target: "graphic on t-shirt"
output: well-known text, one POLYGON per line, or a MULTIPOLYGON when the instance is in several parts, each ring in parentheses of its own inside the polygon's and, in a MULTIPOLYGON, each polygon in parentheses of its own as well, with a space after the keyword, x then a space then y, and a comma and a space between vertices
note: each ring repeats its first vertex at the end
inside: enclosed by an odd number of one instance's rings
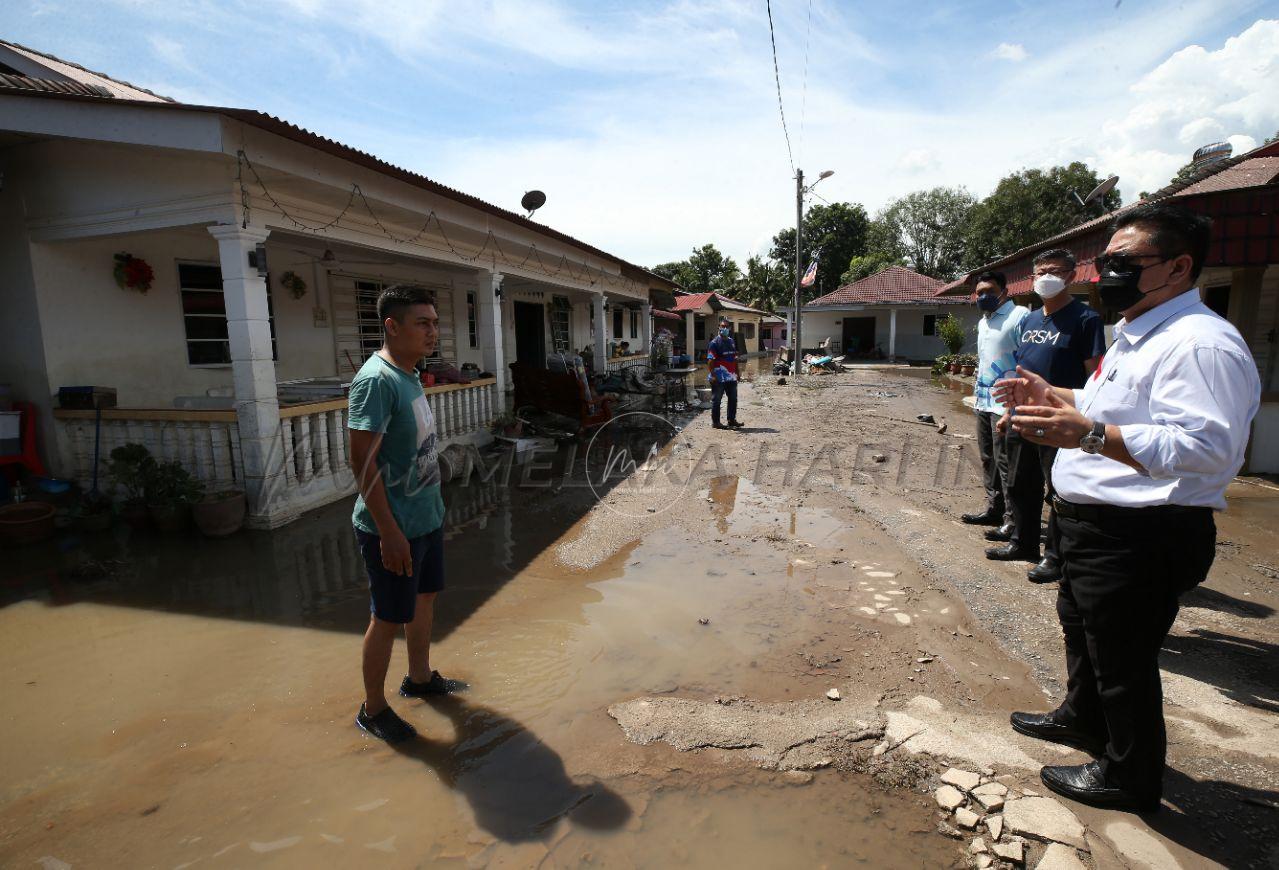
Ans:
POLYGON ((437 438, 433 417, 429 404, 425 396, 420 396, 413 403, 413 409, 417 426, 419 445, 415 460, 417 475, 417 489, 441 483, 438 461, 437 438))

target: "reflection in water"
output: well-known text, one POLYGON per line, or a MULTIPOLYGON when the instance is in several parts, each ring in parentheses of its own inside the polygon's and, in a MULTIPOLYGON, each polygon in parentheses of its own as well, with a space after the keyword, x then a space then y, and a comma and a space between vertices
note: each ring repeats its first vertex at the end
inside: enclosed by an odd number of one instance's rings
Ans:
POLYGON ((467 702, 456 695, 432 699, 429 705, 450 717, 455 731, 453 741, 433 740, 423 736, 393 746, 396 750, 432 768, 446 785, 466 796, 479 826, 506 843, 542 839, 559 819, 567 815, 573 823, 589 829, 614 830, 625 824, 633 812, 619 795, 601 783, 580 784, 569 778, 561 757, 524 726, 497 711, 467 702))

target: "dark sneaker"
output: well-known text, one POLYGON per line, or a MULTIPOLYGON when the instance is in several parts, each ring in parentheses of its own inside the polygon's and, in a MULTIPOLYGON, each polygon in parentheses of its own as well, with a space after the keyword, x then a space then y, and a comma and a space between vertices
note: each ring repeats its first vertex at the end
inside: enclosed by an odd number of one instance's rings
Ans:
POLYGON ((417 733, 413 726, 401 719, 392 708, 388 707, 375 716, 368 716, 363 703, 355 720, 357 725, 372 736, 390 743, 398 743, 415 737, 417 733))
POLYGON ((421 698, 444 695, 465 690, 470 687, 465 682, 442 677, 438 671, 433 671, 430 680, 422 683, 414 683, 406 674, 399 691, 402 696, 412 698, 421 698))

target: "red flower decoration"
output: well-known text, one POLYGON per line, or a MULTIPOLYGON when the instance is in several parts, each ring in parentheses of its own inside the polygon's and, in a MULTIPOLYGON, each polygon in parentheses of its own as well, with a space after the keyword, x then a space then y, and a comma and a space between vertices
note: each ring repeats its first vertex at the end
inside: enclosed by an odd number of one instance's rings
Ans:
POLYGON ((154 279, 154 273, 151 267, 145 261, 126 252, 120 252, 115 255, 115 265, 113 271, 114 278, 119 286, 126 289, 135 289, 144 294, 149 290, 154 279))

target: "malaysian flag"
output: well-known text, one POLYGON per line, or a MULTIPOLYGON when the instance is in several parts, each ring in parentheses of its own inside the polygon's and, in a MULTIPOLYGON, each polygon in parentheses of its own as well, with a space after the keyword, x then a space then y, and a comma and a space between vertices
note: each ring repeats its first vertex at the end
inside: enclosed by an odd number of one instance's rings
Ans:
POLYGON ((814 254, 807 269, 800 282, 801 286, 807 287, 811 286, 815 283, 819 260, 820 252, 814 254))

